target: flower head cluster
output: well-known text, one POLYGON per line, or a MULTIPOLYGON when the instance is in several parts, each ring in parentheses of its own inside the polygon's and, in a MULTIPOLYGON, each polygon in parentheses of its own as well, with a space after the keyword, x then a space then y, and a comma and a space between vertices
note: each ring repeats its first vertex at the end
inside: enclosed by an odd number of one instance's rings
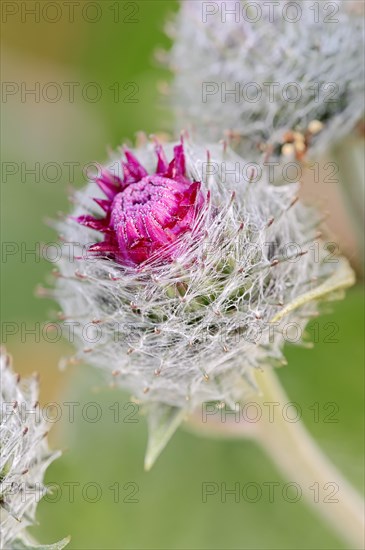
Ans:
POLYGON ((243 155, 252 158, 263 153, 279 157, 293 150, 297 158, 322 152, 344 137, 364 120, 364 18, 353 9, 353 3, 342 0, 328 3, 292 2, 281 0, 272 4, 245 1, 205 2, 198 0, 183 1, 171 31, 175 39, 169 58, 169 65, 174 73, 171 98, 177 117, 177 128, 189 126, 203 139, 220 139, 224 133, 232 138, 231 144, 243 155))
MULTIPOLYGON (((49 465, 59 454, 49 450, 46 438, 47 432, 45 423, 41 418, 38 400, 38 382, 35 377, 23 380, 12 371, 10 358, 2 348, 0 355, 1 387, 0 397, 1 413, 0 433, 1 437, 0 478, 1 536, 1 547, 5 549, 34 547, 26 532, 26 528, 34 523, 37 504, 46 491, 43 482, 44 473, 49 465)), ((59 550, 67 544, 65 540, 50 546, 55 550, 59 550)))
MULTIPOLYGON (((62 306, 64 318, 73 323, 77 348, 76 359, 103 369, 112 380, 146 403, 189 410, 210 399, 231 404, 242 398, 250 383, 252 370, 263 364, 283 362, 282 348, 290 328, 296 330, 298 341, 309 316, 316 311, 315 300, 335 289, 338 283, 326 286, 325 281, 344 266, 318 241, 317 223, 312 211, 298 202, 294 185, 271 186, 259 166, 246 163, 223 145, 213 146, 207 151, 190 143, 164 146, 171 166, 181 166, 176 174, 165 164, 161 169, 164 176, 156 175, 156 145, 149 143, 129 155, 143 183, 143 205, 148 204, 146 218, 161 220, 159 230, 151 229, 147 221, 140 225, 141 206, 132 204, 129 216, 118 197, 122 184, 129 177, 130 167, 119 160, 123 176, 113 182, 108 167, 103 170, 103 181, 109 181, 107 190, 93 180, 74 196, 77 204, 73 217, 59 223, 64 242, 64 256, 60 261, 54 296, 62 306), (125 224, 119 241, 117 230, 112 251, 104 246, 102 230, 113 214, 125 224), (167 192, 153 189, 149 201, 145 200, 149 185, 160 186, 160 177, 167 192), (106 213, 100 187, 110 195, 106 213)), ((131 180, 129 197, 133 194, 133 185, 138 191, 140 183, 131 180)), ((158 163, 161 167, 162 150, 157 145, 158 163)))

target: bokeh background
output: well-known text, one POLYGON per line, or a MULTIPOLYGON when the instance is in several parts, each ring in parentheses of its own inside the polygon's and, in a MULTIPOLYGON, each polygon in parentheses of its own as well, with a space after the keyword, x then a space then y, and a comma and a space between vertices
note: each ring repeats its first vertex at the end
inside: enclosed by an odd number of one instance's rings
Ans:
MULTIPOLYGON (((41 543, 51 542, 71 534, 70 549, 132 548, 137 549, 219 549, 345 548, 340 541, 303 502, 287 502, 281 492, 286 482, 258 447, 248 441, 221 441, 200 438, 181 428, 150 473, 142 471, 147 432, 144 417, 136 415, 137 423, 125 423, 130 396, 103 385, 97 374, 84 365, 58 369, 59 361, 73 351, 63 339, 52 343, 42 335, 42 323, 56 319, 57 307, 50 299, 36 297, 35 288, 51 279, 52 265, 41 255, 31 253, 43 243, 56 242, 56 234, 47 224, 47 218, 56 218, 59 212, 67 212, 70 185, 78 187, 86 183, 82 168, 93 161, 103 162, 109 151, 127 140, 134 141, 138 131, 168 133, 171 126, 171 114, 161 92, 170 76, 155 60, 155 50, 170 46, 163 30, 164 22, 178 7, 172 0, 124 2, 107 1, 74 3, 74 15, 66 2, 2 2, 2 217, 2 266, 1 313, 2 341, 14 358, 16 370, 23 374, 39 371, 42 378, 41 403, 61 403, 62 415, 53 425, 51 444, 65 452, 48 470, 46 482, 59 484, 52 496, 40 503, 38 510, 39 525, 31 530, 41 543), (202 503, 202 482, 234 484, 258 483, 264 492, 257 502, 229 499, 222 503, 219 494, 202 503), (99 422, 89 422, 81 412, 89 402, 97 402, 103 413, 99 422), (266 488, 269 482, 280 482, 275 502, 270 502, 266 488), (74 423, 67 412, 66 402, 76 402, 74 423), (100 498, 92 503, 96 493, 90 483, 101 488, 100 498), (120 419, 113 418, 119 403, 120 419)), ((363 393, 363 292, 360 285, 348 291, 346 300, 332 305, 328 312, 314 322, 308 334, 319 335, 313 350, 287 346, 288 365, 278 372, 290 397, 301 406, 307 427, 336 464, 361 491, 363 486, 364 422, 363 393), (336 403, 336 422, 328 422, 328 403, 336 403), (333 343, 328 341, 330 322, 337 327, 333 343)), ((339 236, 341 246, 357 264, 350 218, 342 208, 338 186, 312 188, 308 182, 307 196, 319 196, 333 206, 330 224, 339 236)))

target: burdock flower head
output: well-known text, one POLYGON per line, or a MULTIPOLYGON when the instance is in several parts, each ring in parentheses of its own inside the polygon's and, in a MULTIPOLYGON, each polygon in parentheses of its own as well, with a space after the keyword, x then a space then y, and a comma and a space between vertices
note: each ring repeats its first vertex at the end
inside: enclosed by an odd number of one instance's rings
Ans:
MULTIPOLYGON (((0 354, 1 389, 0 396, 1 413, 0 432, 1 439, 0 480, 1 548, 12 549, 36 548, 37 546, 26 531, 27 527, 35 523, 36 508, 39 501, 46 492, 43 482, 44 473, 49 465, 60 453, 51 452, 46 441, 47 429, 46 423, 43 421, 38 400, 38 382, 36 377, 23 380, 12 370, 10 358, 2 348, 0 354)), ((60 550, 67 545, 68 540, 64 540, 49 546, 41 546, 45 549, 60 550)))
POLYGON ((356 128, 363 133, 364 100, 364 17, 355 10, 360 3, 337 0, 329 3, 291 2, 284 0, 273 3, 250 2, 245 0, 206 2, 198 0, 183 0, 179 13, 169 28, 174 42, 167 61, 174 74, 170 99, 177 115, 176 120, 177 127, 192 128, 203 140, 220 139, 224 132, 231 138, 232 145, 244 156, 257 157, 264 152, 278 158, 293 150, 298 159, 328 150, 356 128))
POLYGON ((208 400, 230 406, 242 399, 254 383, 253 372, 261 365, 283 363, 282 347, 286 339, 301 341, 303 327, 316 309, 315 301, 353 283, 353 276, 345 260, 340 260, 319 239, 317 221, 312 211, 299 203, 296 195, 297 187, 292 185, 272 186, 258 165, 244 162, 223 144, 204 148, 188 142, 163 146, 147 142, 135 151, 125 151, 127 162, 117 158, 73 198, 77 204, 73 216, 60 222, 59 227, 64 243, 64 256, 59 262, 56 289, 52 292, 63 308, 62 318, 72 325, 77 351, 75 358, 103 369, 111 381, 130 391, 134 397, 144 403, 149 419, 151 433, 147 461, 148 466, 186 413, 208 400))
POLYGON ((101 219, 86 215, 79 216, 76 221, 82 224, 105 234, 104 242, 91 245, 90 251, 107 253, 123 265, 137 265, 158 257, 162 260, 172 259, 178 255, 179 237, 191 230, 195 219, 204 204, 204 197, 200 190, 201 183, 187 179, 185 172, 185 159, 182 144, 175 146, 173 160, 168 164, 161 146, 156 145, 157 165, 155 174, 149 174, 132 153, 126 149, 125 154, 127 161, 122 163, 124 177, 119 177, 104 169, 100 176, 96 178, 96 182, 106 198, 94 200, 105 212, 105 217, 101 219))

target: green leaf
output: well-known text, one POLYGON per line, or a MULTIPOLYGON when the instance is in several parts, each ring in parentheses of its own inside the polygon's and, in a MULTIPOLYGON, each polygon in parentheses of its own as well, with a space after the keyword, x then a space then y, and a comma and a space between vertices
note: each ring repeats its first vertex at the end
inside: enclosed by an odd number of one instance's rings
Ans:
POLYGON ((61 550, 68 545, 70 541, 70 537, 67 537, 57 542, 49 545, 39 545, 19 539, 16 539, 12 544, 12 550, 61 550))
POLYGON ((148 428, 149 434, 144 466, 146 471, 150 470, 153 465, 181 423, 184 419, 186 412, 182 409, 159 403, 153 403, 146 408, 148 415, 148 428))
POLYGON ((317 287, 303 294, 291 302, 272 318, 271 322, 274 323, 282 319, 292 311, 305 304, 314 300, 320 300, 324 298, 328 299, 339 299, 343 298, 343 294, 341 293, 344 289, 352 286, 355 282, 355 275, 348 261, 344 258, 338 259, 339 265, 334 274, 317 287))

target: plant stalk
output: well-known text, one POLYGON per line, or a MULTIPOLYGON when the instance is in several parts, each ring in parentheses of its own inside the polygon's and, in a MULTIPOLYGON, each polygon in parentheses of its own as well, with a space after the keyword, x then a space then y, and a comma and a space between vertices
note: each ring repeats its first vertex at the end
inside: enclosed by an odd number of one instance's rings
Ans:
POLYGON ((273 369, 270 368, 257 372, 256 378, 261 394, 255 401, 265 413, 269 411, 269 405, 274 414, 263 414, 257 422, 237 421, 228 414, 224 423, 213 416, 205 423, 196 415, 189 418, 188 425, 193 431, 216 437, 250 438, 257 442, 272 460, 285 478, 300 488, 301 494, 309 504, 352 549, 364 549, 364 501, 354 488, 347 482, 339 471, 326 457, 300 420, 285 419, 282 413, 284 407, 290 403, 273 369))
MULTIPOLYGON (((286 478, 299 484, 307 501, 352 548, 364 549, 364 503, 362 498, 324 454, 307 430, 302 422, 290 422, 284 419, 283 414, 276 414, 272 423, 264 419, 263 423, 258 423, 258 431, 257 440, 286 478)), ((281 410, 289 401, 272 368, 257 373, 257 381, 265 401, 278 402, 281 410)))

